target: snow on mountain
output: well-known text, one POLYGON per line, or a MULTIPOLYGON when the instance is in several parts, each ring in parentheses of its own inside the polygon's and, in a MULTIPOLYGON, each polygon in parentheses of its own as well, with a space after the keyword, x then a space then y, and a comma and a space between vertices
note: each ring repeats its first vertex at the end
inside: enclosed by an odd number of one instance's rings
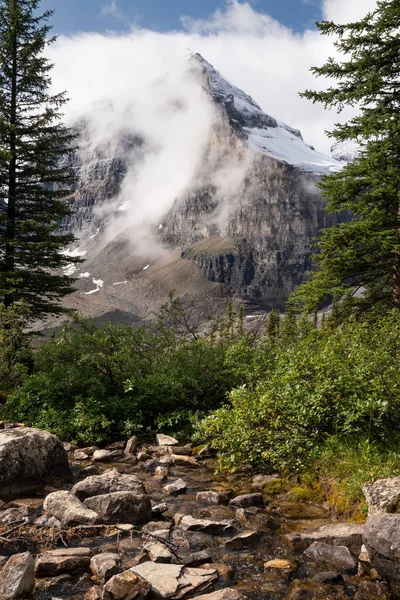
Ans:
POLYGON ((249 147, 256 151, 292 165, 301 170, 321 174, 328 174, 342 168, 342 164, 334 157, 329 157, 319 152, 305 143, 299 130, 295 129, 265 113, 257 103, 248 95, 225 80, 218 71, 199 54, 194 54, 191 58, 195 65, 199 65, 206 80, 205 88, 207 92, 217 104, 224 105, 228 113, 232 126, 247 140, 249 147))
POLYGON ((342 163, 347 163, 351 162, 356 159, 359 155, 362 148, 358 142, 354 140, 347 140, 342 142, 336 142, 331 148, 331 157, 338 161, 342 163))

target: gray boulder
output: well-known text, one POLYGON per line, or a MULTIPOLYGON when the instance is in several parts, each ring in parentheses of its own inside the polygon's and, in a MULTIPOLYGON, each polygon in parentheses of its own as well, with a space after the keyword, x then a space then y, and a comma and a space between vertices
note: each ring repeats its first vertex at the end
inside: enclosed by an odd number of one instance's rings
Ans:
POLYGON ((335 546, 321 542, 315 542, 303 553, 307 558, 313 562, 323 565, 340 572, 351 573, 356 573, 358 564, 354 557, 351 554, 347 547, 343 546, 335 546))
POLYGON ((205 533, 217 534, 236 530, 235 529, 235 521, 227 519, 221 520, 214 520, 198 518, 198 519, 188 515, 180 516, 176 519, 174 519, 176 524, 182 529, 188 531, 201 531, 205 533))
POLYGON ((134 475, 120 474, 116 468, 112 468, 99 475, 92 475, 79 482, 72 488, 72 492, 82 501, 89 497, 116 492, 127 491, 137 493, 145 493, 145 489, 139 478, 134 475))
POLYGON ((185 493, 187 488, 187 484, 186 483, 183 479, 179 478, 170 484, 164 486, 163 490, 166 494, 175 496, 178 495, 185 493))
POLYGON ((123 451, 118 449, 112 450, 103 449, 101 450, 97 450, 93 453, 92 457, 94 461, 98 461, 105 462, 114 460, 119 458, 123 455, 123 451))
POLYGON ((363 543, 362 539, 365 525, 340 523, 322 526, 316 529, 302 533, 298 532, 285 535, 286 539, 291 543, 296 551, 303 551, 315 541, 324 542, 336 546, 347 546, 354 556, 358 556, 360 552, 363 543))
POLYGON ((364 542, 372 565, 381 576, 385 578, 396 582, 400 582, 400 514, 375 513, 368 517, 365 528, 364 535, 364 542))
POLYGON ((50 494, 46 497, 43 505, 43 509, 52 516, 56 517, 60 521, 64 524, 93 524, 99 522, 98 514, 84 505, 73 493, 66 491, 58 491, 50 494))
POLYGON ((229 505, 234 508, 247 508, 255 506, 258 507, 264 507, 264 502, 263 497, 261 493, 253 493, 249 494, 245 494, 237 496, 231 500, 230 499, 229 505))
POLYGON ((44 486, 52 483, 56 480, 63 482, 71 481, 72 475, 68 463, 68 455, 61 441, 55 436, 45 431, 24 427, 0 431, 0 497, 15 497, 41 490, 44 486))
POLYGON ((133 492, 112 492, 114 493, 105 494, 91 497, 84 500, 85 506, 99 515, 102 521, 106 523, 122 523, 141 524, 150 521, 152 517, 151 501, 149 496, 145 494, 137 494, 133 492))
POLYGON ((172 437, 162 434, 158 434, 156 435, 157 443, 159 446, 178 446, 179 444, 178 440, 172 437))
POLYGON ((112 577, 120 572, 121 559, 119 555, 114 553, 106 552, 93 556, 90 562, 90 568, 94 576, 98 578, 102 582, 108 581, 112 577))
POLYGON ((28 552, 14 555, 9 559, 3 568, 0 575, 0 596, 1 600, 9 600, 22 597, 29 594, 33 591, 35 581, 34 572, 34 561, 32 555, 28 552))
POLYGON ((382 479, 378 480, 371 484, 367 484, 363 486, 363 490, 368 506, 368 514, 370 515, 383 512, 384 513, 396 513, 400 507, 400 477, 396 477, 394 478, 382 479))

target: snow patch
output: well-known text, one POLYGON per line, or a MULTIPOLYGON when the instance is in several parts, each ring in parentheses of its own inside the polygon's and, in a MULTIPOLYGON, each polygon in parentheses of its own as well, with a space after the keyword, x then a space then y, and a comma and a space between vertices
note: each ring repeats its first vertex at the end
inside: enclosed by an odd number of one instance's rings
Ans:
POLYGON ((69 276, 71 276, 76 272, 77 268, 74 264, 69 264, 63 268, 63 271, 64 275, 69 276))
POLYGON ((80 273, 79 278, 86 278, 90 277, 90 273, 88 272, 82 272, 84 273, 80 273))
POLYGON ((92 239, 99 233, 100 229, 98 228, 94 234, 89 237, 89 239, 92 239))
POLYGON ((143 268, 143 272, 144 271, 148 269, 150 265, 149 264, 147 265, 143 268))
POLYGON ((66 256, 75 257, 82 257, 86 255, 88 251, 84 250, 80 250, 80 248, 78 247, 73 250, 69 249, 66 250, 62 253, 66 256))
POLYGON ((93 278, 92 281, 96 288, 85 293, 85 295, 90 295, 99 292, 100 290, 104 285, 104 281, 100 279, 97 279, 93 278))
POLYGON ((126 281, 117 282, 113 283, 114 286, 126 284, 128 283, 127 279, 126 281))

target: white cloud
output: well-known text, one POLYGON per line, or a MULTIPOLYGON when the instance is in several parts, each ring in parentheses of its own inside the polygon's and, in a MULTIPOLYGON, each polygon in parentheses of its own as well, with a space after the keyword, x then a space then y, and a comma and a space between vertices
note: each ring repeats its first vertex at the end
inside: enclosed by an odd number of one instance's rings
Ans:
MULTIPOLYGON (((210 105, 193 79, 187 76, 187 51, 199 52, 220 71, 225 78, 254 97, 266 112, 302 131, 305 141, 328 153, 331 142, 323 133, 330 130, 338 119, 336 113, 299 97, 298 93, 306 88, 323 89, 327 82, 316 80, 309 70, 312 65, 321 65, 335 52, 331 37, 322 36, 315 30, 295 33, 267 15, 256 11, 248 2, 229 0, 225 10, 218 11, 207 21, 194 21, 185 17, 186 31, 162 33, 134 28, 127 34, 82 33, 72 37, 62 37, 50 48, 51 58, 56 66, 53 73, 54 89, 67 89, 71 101, 67 109, 68 120, 72 121, 91 110, 95 140, 113 144, 121 130, 140 133, 146 139, 149 152, 143 156, 132 153, 132 165, 124 184, 120 200, 129 210, 124 212, 125 226, 152 221, 160 223, 165 212, 177 197, 190 183, 202 158, 212 118, 210 105), (113 104, 113 110, 104 110, 104 102, 113 104), (185 107, 184 111, 175 111, 176 102, 185 107), (93 110, 94 101, 98 109, 93 110)), ((375 0, 322 0, 324 17, 338 21, 357 19, 375 6, 375 0)), ((107 8, 115 15, 120 12, 114 0, 107 8)))
POLYGON ((111 0, 111 3, 104 6, 101 11, 101 16, 105 16, 108 17, 110 16, 115 18, 119 20, 123 20, 123 14, 118 5, 117 0, 111 0))

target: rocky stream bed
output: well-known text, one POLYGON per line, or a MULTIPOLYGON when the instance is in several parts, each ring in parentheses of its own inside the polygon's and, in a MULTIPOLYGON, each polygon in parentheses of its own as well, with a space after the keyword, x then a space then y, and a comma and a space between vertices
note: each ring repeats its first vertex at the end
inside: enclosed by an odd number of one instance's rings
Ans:
POLYGON ((400 490, 398 478, 366 487, 366 494, 371 509, 367 526, 335 522, 323 507, 278 499, 265 491, 272 477, 246 472, 233 475, 215 474, 216 460, 207 446, 194 457, 191 445, 179 446, 176 441, 160 434, 154 443, 139 444, 136 438, 101 449, 94 447, 79 449, 59 441, 48 433, 26 428, 0 431, 0 583, 0 600, 22 598, 40 600, 130 600, 159 599, 182 600, 195 597, 199 600, 282 600, 343 600, 347 598, 366 600, 400 598, 400 568, 400 515, 395 513, 400 490))

